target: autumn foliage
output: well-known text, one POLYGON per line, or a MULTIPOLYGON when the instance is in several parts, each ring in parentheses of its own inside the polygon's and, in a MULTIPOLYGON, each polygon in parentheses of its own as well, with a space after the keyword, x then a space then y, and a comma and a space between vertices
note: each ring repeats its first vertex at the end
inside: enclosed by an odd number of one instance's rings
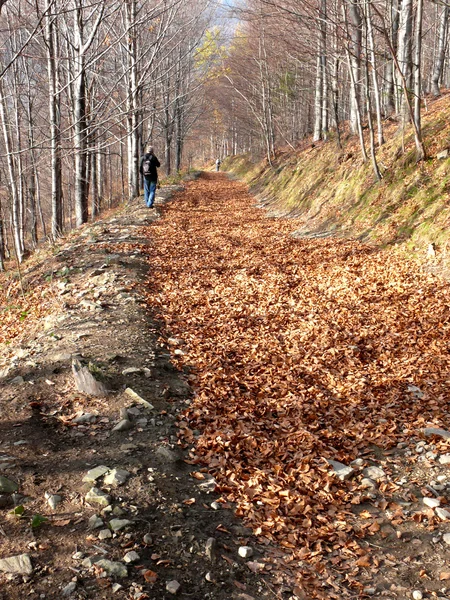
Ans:
MULTIPOLYGON (((191 456, 214 475, 226 500, 236 502, 237 511, 264 543, 274 541, 287 550, 283 564, 301 569, 303 582, 318 577, 328 587, 325 593, 316 583, 309 597, 342 598, 360 585, 356 579, 359 572, 373 565, 365 537, 379 531, 378 524, 355 514, 354 507, 364 503, 366 493, 355 478, 343 483, 332 475, 326 458, 348 463, 358 457, 370 459, 375 449, 385 450, 420 434, 420 428, 429 423, 448 428, 449 318, 450 295, 447 282, 427 272, 415 262, 354 240, 332 239, 301 240, 290 235, 296 228, 296 221, 268 219, 240 183, 229 182, 224 176, 211 174, 188 185, 185 193, 166 207, 164 217, 149 229, 152 246, 147 301, 165 324, 165 335, 183 339, 182 351, 173 356, 189 373, 195 395, 179 424, 181 443, 192 445, 191 456), (412 384, 424 393, 420 401, 410 391, 412 384)), ((394 479, 379 488, 387 499, 403 493, 394 479)), ((404 519, 401 508, 394 504, 391 519, 398 523, 404 519)))

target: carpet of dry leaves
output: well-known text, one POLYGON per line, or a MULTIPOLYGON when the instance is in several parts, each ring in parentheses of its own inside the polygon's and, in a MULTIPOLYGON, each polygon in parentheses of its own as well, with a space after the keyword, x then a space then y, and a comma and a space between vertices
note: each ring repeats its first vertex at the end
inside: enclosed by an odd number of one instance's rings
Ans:
MULTIPOLYGON (((263 540, 284 547, 284 567, 299 575, 299 584, 306 587, 309 579, 315 589, 307 597, 340 598, 359 593, 358 571, 371 565, 368 547, 363 541, 368 529, 359 526, 351 509, 364 496, 355 481, 341 482, 329 473, 328 458, 348 463, 377 447, 387 449, 416 434, 426 424, 449 428, 450 294, 448 283, 390 251, 382 250, 354 241, 334 239, 300 240, 289 235, 297 228, 295 220, 267 219, 241 183, 229 181, 224 174, 210 174, 188 184, 186 191, 165 208, 164 217, 151 227, 152 251, 148 301, 166 326, 166 335, 183 339, 184 345, 174 358, 184 367, 190 367, 194 398, 179 425, 181 443, 192 445, 192 460, 204 464, 215 476, 226 499, 236 503, 237 511, 263 540), (422 401, 415 400, 407 390, 412 383, 425 393, 422 401)), ((396 483, 385 483, 387 496, 396 483)))

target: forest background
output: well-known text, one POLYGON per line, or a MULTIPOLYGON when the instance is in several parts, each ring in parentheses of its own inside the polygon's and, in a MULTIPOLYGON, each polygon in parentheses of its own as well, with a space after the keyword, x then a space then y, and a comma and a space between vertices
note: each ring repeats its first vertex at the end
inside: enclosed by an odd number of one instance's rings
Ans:
MULTIPOLYGON (((222 157, 245 154, 254 161, 265 156, 266 165, 273 173, 280 147, 295 152, 308 142, 337 156, 356 159, 351 168, 369 165, 371 181, 388 181, 393 167, 382 156, 386 138, 395 139, 395 159, 405 155, 419 174, 431 155, 435 127, 426 132, 422 122, 431 98, 440 96, 442 89, 449 87, 448 34, 449 5, 445 1, 415 0, 249 0, 239 5, 219 4, 207 0, 150 2, 146 0, 1 0, 0 122, 1 126, 0 179, 0 270, 10 258, 21 262, 42 238, 53 241, 65 231, 96 218, 101 210, 140 193, 139 158, 150 141, 158 150, 166 177, 222 157)), ((315 171, 316 187, 324 174, 315 171)), ((358 191, 352 190, 352 200, 358 202, 358 191)))

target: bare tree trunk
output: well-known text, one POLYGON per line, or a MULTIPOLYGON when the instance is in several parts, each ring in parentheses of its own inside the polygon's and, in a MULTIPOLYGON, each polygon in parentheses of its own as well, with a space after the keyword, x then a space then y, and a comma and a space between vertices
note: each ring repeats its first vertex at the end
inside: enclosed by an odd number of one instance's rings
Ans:
POLYGON ((76 224, 77 228, 88 220, 88 211, 87 146, 89 133, 87 123, 87 100, 86 96, 87 80, 85 60, 87 54, 97 32, 104 13, 104 4, 101 5, 96 21, 92 26, 88 39, 84 40, 84 29, 83 0, 73 0, 74 18, 74 64, 73 73, 75 82, 73 104, 74 102, 74 138, 75 160, 75 196, 74 200, 76 224))
POLYGON ((322 78, 323 74, 321 60, 321 40, 319 35, 319 51, 316 62, 315 94, 314 107, 314 122, 313 141, 315 142, 321 140, 322 124, 322 104, 323 84, 323 80, 322 78))
POLYGON ((10 125, 4 90, 4 82, 0 78, 0 116, 7 162, 9 179, 8 186, 10 191, 12 206, 12 223, 14 246, 18 263, 22 262, 23 253, 20 235, 20 205, 17 183, 17 169, 13 153, 10 132, 10 125))
MULTIPOLYGON (((393 59, 391 55, 390 60, 387 60, 386 73, 385 113, 389 115, 395 114, 396 106, 395 79, 395 67, 393 59)), ((390 0, 390 42, 395 53, 397 52, 398 40, 399 10, 398 4, 399 0, 390 0)))
POLYGON ((442 74, 446 52, 448 33, 448 19, 450 7, 445 3, 441 10, 439 27, 438 42, 437 55, 432 73, 431 84, 431 91, 434 96, 437 97, 441 95, 439 84, 442 74))
POLYGON ((400 16, 398 38, 398 45, 397 60, 398 66, 397 73, 398 85, 403 91, 401 106, 402 128, 410 120, 410 116, 408 108, 408 100, 410 96, 411 63, 412 63, 411 55, 412 41, 412 0, 402 0, 400 12, 400 16))
MULTIPOLYGON (((377 68, 375 54, 375 47, 372 23, 370 9, 370 5, 368 1, 364 0, 364 4, 367 36, 370 56, 373 86, 375 101, 377 123, 378 143, 379 146, 383 145, 384 141, 382 124, 381 105, 380 93, 377 74, 377 68)), ((368 78, 366 81, 366 86, 370 85, 368 78)), ((369 99, 370 101, 370 94, 369 99)))
POLYGON ((360 109, 360 91, 361 65, 362 20, 360 10, 358 4, 358 0, 347 0, 351 25, 350 45, 347 49, 347 54, 349 61, 349 65, 351 81, 350 94, 350 126, 352 133, 358 133, 360 125, 357 122, 361 120, 360 109))
POLYGON ((128 41, 128 51, 127 53, 128 61, 127 121, 128 125, 127 140, 128 144, 128 178, 129 198, 132 199, 139 196, 140 191, 139 178, 139 134, 138 111, 139 90, 138 81, 137 46, 136 18, 137 10, 136 0, 126 0, 125 6, 128 41))
POLYGON ((413 69, 414 85, 414 118, 417 130, 421 131, 421 101, 422 97, 421 80, 422 45, 422 32, 423 10, 423 0, 417 0, 416 19, 415 42, 415 52, 413 69))
POLYGON ((60 126, 61 122, 60 105, 60 95, 58 89, 57 63, 56 52, 57 45, 54 21, 55 17, 51 13, 51 7, 53 3, 56 12, 56 0, 46 0, 46 10, 47 12, 45 38, 47 50, 47 61, 49 96, 50 145, 51 157, 51 179, 52 183, 51 200, 52 211, 51 226, 52 238, 55 239, 61 235, 63 230, 62 197, 61 158, 61 137, 60 126))
POLYGON ((3 219, 1 213, 1 206, 0 209, 0 271, 4 272, 5 268, 4 264, 5 258, 5 237, 4 232, 3 219))

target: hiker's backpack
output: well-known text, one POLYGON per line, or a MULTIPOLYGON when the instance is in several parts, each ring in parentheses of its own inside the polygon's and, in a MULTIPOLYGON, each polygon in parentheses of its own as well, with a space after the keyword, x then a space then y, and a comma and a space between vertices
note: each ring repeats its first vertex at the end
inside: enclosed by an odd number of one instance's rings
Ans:
POLYGON ((148 176, 151 175, 151 157, 146 157, 143 162, 143 164, 142 171, 144 176, 148 176))

